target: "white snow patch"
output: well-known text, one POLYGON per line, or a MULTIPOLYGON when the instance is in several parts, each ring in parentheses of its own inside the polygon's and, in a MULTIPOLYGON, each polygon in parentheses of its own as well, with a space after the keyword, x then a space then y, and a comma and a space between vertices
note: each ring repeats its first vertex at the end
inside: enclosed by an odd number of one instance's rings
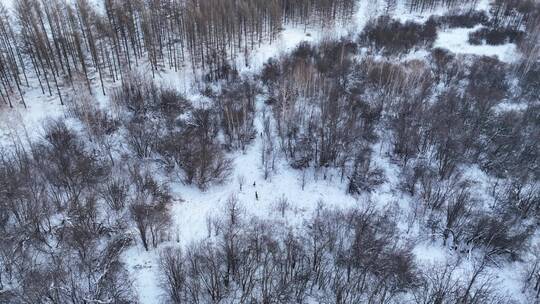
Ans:
POLYGON ((133 284, 133 289, 137 292, 140 303, 146 303, 150 304, 163 302, 163 298, 162 289, 158 287, 160 282, 157 262, 156 251, 146 251, 140 246, 131 246, 123 255, 123 260, 130 275, 130 277, 134 279, 133 284))
POLYGON ((468 41, 469 33, 476 31, 482 26, 480 25, 473 28, 455 28, 443 30, 438 32, 438 37, 434 44, 435 47, 445 48, 457 54, 468 54, 488 56, 497 56, 502 61, 510 63, 518 61, 520 56, 519 56, 516 45, 512 43, 494 46, 490 45, 471 45, 468 41))
POLYGON ((444 263, 447 258, 447 249, 439 245, 435 244, 421 243, 414 247, 413 252, 417 260, 428 263, 444 263))
POLYGON ((513 111, 518 112, 524 111, 528 108, 529 104, 525 102, 513 103, 507 102, 503 102, 495 106, 495 111, 500 113, 503 112, 509 112, 513 111))

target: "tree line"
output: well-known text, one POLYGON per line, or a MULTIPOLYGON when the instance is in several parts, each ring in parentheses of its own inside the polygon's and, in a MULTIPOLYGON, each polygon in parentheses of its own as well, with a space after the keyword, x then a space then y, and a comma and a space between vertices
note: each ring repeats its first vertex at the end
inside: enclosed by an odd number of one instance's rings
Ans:
POLYGON ((205 78, 216 79, 225 77, 233 70, 237 69, 237 58, 244 58, 245 65, 249 65, 249 53, 263 43, 272 42, 286 24, 309 24, 318 26, 340 20, 345 21, 350 19, 354 11, 354 0, 330 1, 326 0, 290 1, 231 1, 202 0, 192 1, 164 0, 141 1, 137 0, 122 1, 104 0, 100 9, 86 0, 78 0, 73 3, 59 1, 17 0, 14 7, 14 14, 10 15, 3 6, 0 10, 0 33, 2 42, 0 46, 1 94, 3 101, 11 106, 16 99, 25 105, 24 92, 29 86, 28 77, 36 78, 43 94, 57 95, 63 105, 63 87, 72 87, 75 80, 85 82, 89 91, 95 79, 99 79, 101 90, 105 95, 104 82, 122 81, 123 77, 141 64, 149 66, 153 75, 166 68, 185 71, 187 65, 195 71, 202 71, 205 78))
POLYGON ((163 249, 160 256, 160 271, 165 303, 214 303, 218 302, 259 303, 307 303, 314 301, 331 303, 506 303, 507 297, 493 288, 487 268, 489 257, 483 255, 468 274, 458 279, 456 265, 435 265, 429 268, 415 263, 410 244, 401 240, 399 230, 396 226, 396 212, 391 210, 376 211, 374 206, 340 211, 320 207, 299 227, 287 227, 280 224, 280 220, 266 220, 252 219, 244 213, 242 204, 232 195, 227 202, 224 216, 210 221, 207 239, 196 243, 184 249, 169 247, 163 249))

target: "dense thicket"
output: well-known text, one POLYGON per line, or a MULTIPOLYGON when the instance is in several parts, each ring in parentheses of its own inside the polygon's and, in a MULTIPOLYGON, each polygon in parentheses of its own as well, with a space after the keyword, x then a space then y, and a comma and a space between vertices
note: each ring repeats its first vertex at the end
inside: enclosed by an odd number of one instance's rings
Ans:
POLYGON ((438 25, 447 27, 452 28, 460 27, 471 28, 478 24, 487 25, 489 19, 485 11, 478 11, 472 10, 464 13, 452 13, 446 14, 442 16, 432 16, 431 19, 435 20, 438 25))
POLYGON ((426 195, 431 195, 433 184, 459 177, 462 165, 475 164, 490 174, 499 177, 534 181, 538 179, 538 142, 527 140, 539 132, 537 121, 538 113, 536 103, 529 104, 527 112, 497 111, 497 107, 510 96, 509 67, 496 59, 488 57, 478 57, 466 66, 460 65, 457 58, 439 49, 432 50, 432 66, 416 61, 400 64, 366 58, 358 62, 348 55, 354 53, 355 43, 343 41, 323 44, 318 48, 302 45, 280 63, 271 60, 266 66, 262 74, 271 96, 267 102, 274 113, 275 134, 279 140, 279 149, 294 168, 317 167, 340 167, 343 176, 349 177, 351 193, 364 192, 382 181, 381 174, 370 163, 370 146, 380 136, 379 127, 384 126, 392 131, 382 133, 391 137, 392 152, 406 173, 410 170, 413 184, 407 186, 414 195, 418 186, 427 187, 424 183, 431 179, 426 195), (333 50, 334 58, 325 55, 325 50, 333 50), (444 85, 442 92, 439 83, 444 85))
POLYGON ((446 7, 451 9, 454 8, 474 8, 478 2, 478 0, 407 0, 406 2, 408 7, 410 11, 429 11, 441 6, 446 7))
POLYGON ((0 273, 0 303, 76 303, 97 301, 127 303, 135 299, 127 271, 120 259, 120 255, 134 241, 126 231, 126 222, 121 214, 132 197, 128 192, 131 187, 126 185, 121 196, 108 181, 123 177, 118 170, 112 178, 112 167, 105 154, 93 152, 83 138, 60 121, 47 124, 43 140, 32 144, 28 149, 17 143, 14 151, 2 153, 0 167, 0 185, 1 219, 0 262, 2 266, 0 273), (101 198, 110 197, 111 207, 103 204, 101 198))
POLYGON ((279 148, 294 167, 303 168, 312 165, 319 167, 338 166, 345 170, 346 165, 358 157, 357 153, 367 153, 360 147, 365 147, 376 138, 372 128, 378 117, 376 107, 371 107, 354 93, 347 90, 349 80, 347 76, 353 69, 353 55, 357 46, 350 41, 334 42, 329 41, 316 48, 308 44, 300 45, 291 56, 279 62, 268 62, 263 72, 263 80, 269 88, 269 98, 267 102, 271 107, 274 118, 275 131, 279 140, 279 148))
POLYGON ((437 37, 437 29, 435 21, 431 19, 424 24, 420 24, 413 22, 407 22, 403 24, 398 21, 392 19, 388 16, 380 16, 377 20, 369 22, 364 29, 360 37, 361 42, 371 45, 376 49, 381 50, 388 54, 404 53, 414 47, 431 46, 437 37))
MULTIPOLYGON (((368 193, 385 181, 385 175, 373 162, 373 143, 380 141, 390 143, 389 155, 401 169, 400 188, 415 201, 409 223, 411 230, 419 222, 430 238, 463 253, 481 252, 485 255, 478 269, 494 266, 501 260, 513 261, 524 257, 526 247, 540 218, 538 203, 539 193, 538 174, 540 145, 532 139, 539 135, 538 97, 530 97, 537 76, 535 63, 523 77, 517 68, 523 61, 513 66, 491 57, 457 56, 441 49, 433 49, 427 62, 414 60, 402 63, 365 56, 358 60, 354 56, 359 45, 346 39, 340 41, 327 41, 316 47, 306 44, 299 45, 289 56, 267 62, 261 75, 269 96, 266 103, 273 115, 266 125, 278 140, 277 144, 266 134, 269 149, 263 149, 263 168, 271 155, 277 153, 285 157, 293 168, 304 170, 309 169, 339 168, 342 176, 348 179, 348 192, 355 195, 368 193), (487 200, 475 194, 477 178, 470 175, 469 166, 476 166, 490 179, 491 199, 487 200), (506 109, 504 103, 521 103, 524 109, 506 109), (517 91, 512 81, 514 76, 521 80, 517 91)), ((364 35, 359 44, 377 44, 377 36, 364 35)), ((399 31, 394 30, 391 38, 400 37, 399 31)), ((531 274, 529 280, 539 280, 531 274)))
POLYGON ((480 45, 484 43, 491 45, 500 45, 508 43, 519 43, 523 38, 524 32, 508 28, 502 29, 493 29, 483 28, 469 34, 469 43, 476 45, 480 45))
POLYGON ((238 302, 285 303, 308 303, 313 300, 326 303, 475 303, 505 303, 504 296, 492 290, 488 278, 482 277, 485 273, 486 258, 474 268, 474 272, 460 279, 456 279, 456 268, 452 266, 428 269, 415 264, 410 245, 400 241, 393 213, 387 209, 383 214, 371 208, 342 211, 320 209, 299 228, 295 230, 266 221, 251 219, 242 214, 240 204, 233 196, 228 202, 225 217, 216 222, 215 233, 210 239, 195 244, 184 250, 165 247, 160 257, 162 283, 168 303, 210 303, 224 301, 238 302))

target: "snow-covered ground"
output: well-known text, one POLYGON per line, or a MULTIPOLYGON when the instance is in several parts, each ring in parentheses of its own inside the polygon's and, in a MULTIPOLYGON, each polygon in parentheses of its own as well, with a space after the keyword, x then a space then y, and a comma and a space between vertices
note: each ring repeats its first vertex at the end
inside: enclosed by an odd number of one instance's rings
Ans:
MULTIPOLYGON (((366 198, 357 199, 345 193, 345 184, 337 173, 328 172, 325 180, 322 172, 306 171, 306 184, 302 190, 302 171, 291 170, 283 160, 278 160, 278 171, 267 180, 263 178, 260 158, 262 139, 258 136, 250 145, 245 152, 234 155, 234 171, 229 182, 223 185, 212 187, 209 191, 203 192, 193 187, 185 186, 173 179, 170 183, 174 192, 183 200, 173 207, 174 230, 183 245, 187 245, 194 241, 207 237, 207 220, 223 212, 228 198, 232 195, 236 195, 247 214, 263 218, 276 218, 288 225, 301 224, 303 219, 310 216, 320 202, 339 208, 358 206, 366 203, 366 198), (276 203, 282 196, 286 196, 291 207, 283 219, 276 209, 276 203), (237 181, 238 176, 245 177, 245 184, 241 192, 237 181), (255 191, 260 199, 255 200, 255 191)), ((238 66, 244 66, 242 73, 256 73, 268 59, 290 51, 302 41, 316 42, 327 37, 334 37, 360 33, 368 20, 384 13, 384 8, 381 1, 361 1, 354 19, 354 24, 345 29, 338 27, 321 30, 319 29, 286 27, 278 39, 271 44, 266 44, 250 54, 249 67, 245 67, 244 58, 239 59, 238 66)), ((124 261, 128 264, 134 278, 141 302, 151 304, 160 302, 159 291, 159 281, 155 270, 158 266, 155 253, 147 253, 139 246, 127 252, 124 261)), ((456 29, 440 33, 435 46, 445 48, 457 53, 500 56, 503 61, 515 58, 515 45, 491 46, 471 46, 468 42, 468 33, 475 29, 456 29)), ((389 207, 395 204, 407 208, 407 198, 397 196, 397 167, 391 163, 384 153, 384 147, 375 147, 375 158, 378 166, 384 169, 388 181, 372 194, 369 199, 379 206, 389 207)), ((447 259, 452 258, 441 244, 424 241, 416 246, 414 252, 419 262, 443 265, 447 259)), ((395 14, 401 20, 425 20, 433 13, 417 14, 407 14, 404 7, 398 7, 395 14)), ((165 83, 170 84, 181 83, 183 87, 190 81, 180 74, 170 72, 161 75, 165 83)), ((506 277, 503 284, 512 293, 519 292, 518 278, 515 273, 506 277)), ((259 134, 262 129, 261 122, 261 111, 257 111, 256 127, 259 134)), ((487 7, 487 1, 481 1, 479 6, 483 8, 487 7)), ((258 101, 258 108, 262 107, 262 100, 258 101)))
MULTIPOLYGON (((236 195, 247 213, 261 218, 272 217, 292 226, 302 223, 303 219, 312 214, 319 202, 339 208, 355 207, 371 199, 376 205, 385 206, 398 204, 400 208, 407 207, 408 198, 397 195, 397 167, 385 156, 386 147, 375 147, 374 154, 377 165, 384 169, 387 182, 368 197, 356 198, 346 194, 344 183, 337 172, 294 171, 290 169, 284 160, 278 160, 278 170, 266 180, 262 174, 260 156, 262 145, 262 138, 257 136, 244 153, 234 153, 234 170, 229 181, 204 192, 194 187, 184 185, 174 176, 168 177, 170 186, 177 199, 172 209, 173 221, 171 231, 183 246, 207 236, 207 218, 219 215, 224 209, 226 200, 232 195, 236 195), (283 196, 287 197, 290 207, 283 218, 276 208, 276 202, 283 196), (240 175, 246 179, 241 191, 237 179, 240 175), (305 177, 305 187, 301 184, 305 177)), ((241 73, 256 73, 268 59, 290 51, 302 41, 318 42, 325 38, 359 33, 368 20, 384 13, 383 1, 360 1, 353 23, 346 27, 336 26, 323 29, 286 26, 276 41, 263 45, 249 55, 249 66, 245 67, 244 58, 239 58, 238 66, 243 66, 241 73)), ((0 140, 9 141, 10 134, 39 134, 41 123, 49 117, 58 117, 66 114, 57 97, 44 96, 36 83, 36 88, 25 93, 28 109, 20 107, 0 113, 0 140)), ((141 304, 161 303, 161 290, 159 286, 157 250, 147 252, 140 246, 133 246, 124 255, 124 260, 132 276, 141 304)), ((473 46, 468 43, 468 34, 478 28, 468 29, 456 28, 440 32, 434 46, 445 48, 456 53, 497 56, 503 61, 512 62, 518 57, 515 44, 496 46, 473 46)), ((425 241, 417 244, 414 251, 419 262, 439 264, 452 256, 440 245, 425 241)), ((195 94, 192 90, 193 79, 189 72, 176 72, 168 70, 159 74, 162 83, 187 94, 195 94)), ((511 293, 519 293, 515 269, 508 267, 501 272, 503 284, 511 293)), ((393 14, 401 20, 424 20, 435 12, 410 15, 403 6, 398 6, 393 14)), ((262 99, 259 99, 256 122, 257 134, 262 131, 262 99)), ((95 85, 94 92, 101 99, 106 99, 99 87, 95 85)), ((489 4, 488 0, 481 0, 478 8, 485 9, 489 4)), ((472 169, 470 174, 480 174, 472 169)), ((437 10, 436 14, 445 13, 437 10)))
POLYGON ((456 54, 470 54, 484 56, 497 56, 502 61, 511 63, 519 60, 519 58, 516 45, 512 43, 508 43, 501 45, 471 45, 468 41, 469 33, 476 31, 483 26, 480 25, 473 28, 453 28, 438 32, 438 37, 433 47, 445 48, 456 54))
MULTIPOLYGON (((225 210, 226 202, 231 195, 235 195, 239 200, 246 214, 264 218, 281 218, 276 205, 279 199, 285 196, 291 206, 282 220, 289 225, 301 224, 303 219, 310 216, 320 202, 340 208, 349 208, 359 204, 355 198, 346 194, 345 184, 340 182, 340 175, 329 171, 325 180, 323 172, 305 171, 305 186, 302 190, 302 173, 291 169, 283 160, 278 160, 278 170, 265 181, 261 167, 262 138, 258 136, 243 153, 239 152, 234 155, 234 169, 228 182, 223 185, 215 186, 204 192, 195 187, 183 185, 173 176, 169 182, 171 189, 182 201, 174 205, 172 212, 174 236, 178 235, 182 245, 188 245, 207 236, 207 220, 211 217, 215 217, 225 210), (239 176, 244 177, 245 183, 241 192, 237 180, 239 176), (258 200, 254 197, 257 191, 258 200)), ((246 66, 243 58, 238 59, 237 65, 242 67, 241 73, 257 73, 269 59, 291 51, 303 41, 316 42, 329 37, 344 36, 363 27, 369 15, 368 9, 373 9, 364 2, 355 16, 355 25, 348 30, 337 26, 332 28, 320 29, 287 26, 273 43, 266 43, 249 55, 249 66, 246 66)), ((132 273, 141 302, 146 304, 161 303, 159 281, 156 272, 158 266, 156 252, 145 252, 141 245, 130 249, 124 256, 124 261, 132 273)), ((176 87, 180 86, 180 91, 190 94, 198 94, 190 90, 192 77, 169 71, 159 76, 166 85, 176 87)), ((255 125, 258 134, 262 133, 262 114, 263 98, 258 98, 255 125)))

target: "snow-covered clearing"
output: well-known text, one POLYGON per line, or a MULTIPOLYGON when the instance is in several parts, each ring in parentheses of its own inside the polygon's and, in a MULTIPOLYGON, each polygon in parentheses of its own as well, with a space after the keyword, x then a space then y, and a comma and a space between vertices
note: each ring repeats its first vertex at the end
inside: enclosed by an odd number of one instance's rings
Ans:
POLYGON ((519 58, 518 53, 516 49, 516 45, 512 43, 494 46, 492 45, 471 45, 468 41, 469 33, 476 31, 483 26, 480 25, 470 29, 466 28, 453 28, 438 32, 438 37, 434 45, 436 47, 445 48, 457 54, 468 54, 488 56, 497 56, 502 61, 511 63, 516 62, 519 58))
MULTIPOLYGON (((234 169, 228 182, 223 185, 215 186, 204 192, 193 186, 185 186, 174 176, 170 177, 169 185, 183 202, 175 204, 172 211, 174 238, 178 237, 182 245, 188 245, 207 236, 207 220, 211 217, 218 217, 224 210, 228 198, 233 194, 238 198, 246 214, 264 218, 276 218, 285 225, 301 224, 303 219, 311 215, 320 202, 340 208, 350 208, 359 204, 355 198, 346 194, 345 185, 337 172, 315 172, 311 170, 302 171, 291 170, 289 165, 282 160, 277 159, 278 167, 277 171, 265 181, 261 168, 261 160, 262 138, 258 136, 243 153, 239 152, 234 155, 234 169), (282 219, 276 205, 279 199, 286 196, 290 207, 282 219), (237 179, 240 175, 246 180, 241 192, 237 179), (302 187, 303 178, 306 186, 302 187), (257 192, 258 200, 254 196, 257 192)), ((303 41, 316 42, 326 38, 346 35, 349 31, 339 27, 324 30, 308 28, 286 27, 275 42, 263 45, 249 56, 249 65, 246 66, 243 58, 239 58, 237 64, 242 67, 242 73, 257 73, 268 59, 290 51, 303 41)), ((130 249, 125 255, 124 260, 135 279, 135 285, 142 303, 160 303, 160 291, 158 278, 156 272, 157 266, 157 251, 145 252, 142 246, 130 249)), ((171 71, 160 74, 163 84, 180 88, 181 92, 197 94, 191 91, 193 78, 171 71)), ((368 7, 363 3, 356 15, 356 32, 367 21, 368 7)), ((262 132, 262 116, 263 98, 258 98, 255 125, 258 135, 262 132)))

